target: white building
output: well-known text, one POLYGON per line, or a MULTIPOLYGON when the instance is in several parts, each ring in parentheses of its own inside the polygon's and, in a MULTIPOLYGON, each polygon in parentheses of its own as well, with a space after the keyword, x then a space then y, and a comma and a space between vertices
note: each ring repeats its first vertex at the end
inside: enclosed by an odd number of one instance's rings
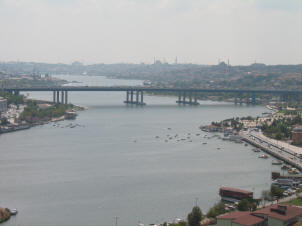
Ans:
POLYGON ((7 100, 1 97, 0 98, 0 112, 4 112, 7 111, 7 100))

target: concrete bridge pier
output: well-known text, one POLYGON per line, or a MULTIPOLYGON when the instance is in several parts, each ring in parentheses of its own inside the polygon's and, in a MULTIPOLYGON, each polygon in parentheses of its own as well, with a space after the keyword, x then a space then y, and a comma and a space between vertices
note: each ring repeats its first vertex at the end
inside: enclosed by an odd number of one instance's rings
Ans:
POLYGON ((57 99, 56 98, 56 103, 59 103, 60 101, 60 92, 58 91, 56 91, 57 99))
POLYGON ((67 90, 63 91, 65 90, 57 91, 59 90, 54 90, 53 93, 53 103, 57 103, 66 104, 68 103, 68 92, 67 90), (61 93, 61 98, 60 95, 60 91, 61 93))
POLYGON ((64 91, 61 91, 61 104, 64 104, 64 91))
POLYGON ((197 93, 195 91, 194 96, 194 105, 198 105, 199 103, 197 101, 197 93))
POLYGON ((248 94, 246 97, 246 103, 248 106, 251 102, 250 103, 250 98, 248 94))
POLYGON ((126 91, 126 101, 125 99, 124 103, 134 105, 144 105, 146 104, 142 101, 144 100, 143 97, 143 91, 138 90, 134 91, 133 90, 129 91, 126 91), (134 98, 134 94, 135 96, 135 101, 134 98))
POLYGON ((239 95, 239 102, 241 106, 243 102, 243 94, 241 92, 239 95))
POLYGON ((234 102, 236 106, 238 103, 238 97, 235 93, 234 102))
POLYGON ((17 95, 21 94, 20 93, 20 91, 18 90, 14 90, 12 93, 12 94, 17 95))
POLYGON ((252 104, 255 105, 256 103, 256 94, 254 93, 252 93, 252 104))
POLYGON ((56 91, 53 91, 53 103, 56 103, 56 91))
POLYGON ((196 93, 194 93, 194 97, 193 96, 192 92, 189 92, 188 95, 189 99, 188 101, 186 100, 187 94, 186 92, 179 92, 178 95, 178 100, 175 102, 179 104, 183 104, 186 105, 184 104, 193 105, 198 105, 196 93), (193 97, 194 98, 194 102, 193 99, 193 97))
POLYGON ((141 102, 139 103, 144 104, 143 99, 144 101, 143 91, 141 91, 141 102))
POLYGON ((65 94, 65 104, 68 104, 68 91, 66 89, 65 94))

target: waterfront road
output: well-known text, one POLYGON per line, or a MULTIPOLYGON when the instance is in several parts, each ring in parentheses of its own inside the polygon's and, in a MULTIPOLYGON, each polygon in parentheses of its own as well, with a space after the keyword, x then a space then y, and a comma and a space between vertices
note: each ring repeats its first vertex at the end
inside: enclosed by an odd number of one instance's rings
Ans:
POLYGON ((241 132, 240 135, 242 139, 251 144, 261 149, 271 155, 286 162, 294 167, 299 168, 297 169, 302 170, 302 165, 300 153, 294 150, 289 147, 285 147, 273 142, 269 139, 262 135, 262 133, 254 131, 248 131, 244 132, 241 132))

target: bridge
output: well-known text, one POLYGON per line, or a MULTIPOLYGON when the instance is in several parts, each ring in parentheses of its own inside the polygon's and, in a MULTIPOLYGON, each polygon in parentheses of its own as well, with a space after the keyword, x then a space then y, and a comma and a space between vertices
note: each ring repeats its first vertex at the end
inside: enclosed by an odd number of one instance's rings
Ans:
POLYGON ((302 89, 301 91, 297 90, 277 90, 237 89, 213 89, 191 88, 163 88, 155 87, 133 86, 114 86, 110 87, 98 86, 59 86, 57 87, 42 87, 8 88, 3 88, 3 91, 9 92, 17 95, 21 92, 36 92, 34 91, 45 92, 43 91, 53 92, 53 102, 56 103, 68 104, 68 91, 77 92, 83 91, 88 92, 88 91, 115 92, 126 92, 126 98, 124 103, 128 104, 139 105, 145 105, 144 100, 144 92, 155 93, 153 92, 161 93, 175 93, 178 95, 178 99, 175 103, 181 104, 198 105, 197 98, 197 93, 230 93, 235 94, 234 103, 247 103, 256 104, 256 94, 266 94, 282 96, 285 101, 291 97, 299 97, 302 93, 302 89), (243 98, 243 94, 245 94, 245 101, 243 98))

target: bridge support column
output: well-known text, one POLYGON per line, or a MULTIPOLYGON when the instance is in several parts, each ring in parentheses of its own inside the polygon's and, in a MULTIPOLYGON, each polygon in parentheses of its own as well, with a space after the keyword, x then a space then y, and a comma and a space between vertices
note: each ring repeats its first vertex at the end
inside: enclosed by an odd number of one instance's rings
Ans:
POLYGON ((252 104, 255 105, 256 103, 256 94, 254 93, 252 93, 252 104))
POLYGON ((139 93, 141 92, 137 91, 136 92, 136 100, 135 104, 139 104, 139 93))
POLYGON ((235 94, 234 101, 235 105, 239 104, 238 103, 238 99, 237 94, 235 94))
POLYGON ((241 93, 240 92, 239 97, 240 105, 242 105, 243 101, 242 102, 243 98, 243 94, 241 93))
POLYGON ((64 91, 61 91, 61 104, 64 104, 64 91))
POLYGON ((188 93, 189 99, 187 102, 186 99, 187 93, 185 92, 179 92, 178 95, 178 101, 177 99, 176 103, 181 104, 198 105, 199 103, 197 101, 197 97, 196 92, 190 92, 188 93), (194 102, 193 100, 194 97, 194 102))
POLYGON ((144 98, 143 94, 144 96, 143 91, 141 91, 141 100, 140 104, 143 105, 144 104, 143 100, 144 102, 144 98))
POLYGON ((19 90, 14 90, 13 94, 15 95, 19 95, 20 94, 19 90))
POLYGON ((189 104, 192 105, 192 93, 189 93, 189 104))
POLYGON ((56 91, 53 91, 53 103, 56 103, 56 91))
POLYGON ((143 91, 137 90, 136 91, 130 90, 132 91, 127 91, 126 96, 126 100, 123 102, 127 104, 138 105, 145 105, 143 97, 143 91), (134 98, 134 91, 135 93, 135 101, 134 98), (129 97, 130 94, 130 99, 129 97))
POLYGON ((246 98, 246 103, 247 105, 250 104, 249 95, 247 95, 246 98))
POLYGON ((130 100, 131 100, 130 102, 132 105, 133 101, 133 94, 134 94, 132 90, 130 92, 130 100))
POLYGON ((65 94, 65 104, 68 104, 68 91, 66 89, 65 94))
POLYGON ((126 102, 124 103, 128 103, 129 101, 129 91, 126 91, 126 102))
POLYGON ((57 92, 57 96, 56 103, 59 103, 60 99, 60 91, 55 91, 57 92))

